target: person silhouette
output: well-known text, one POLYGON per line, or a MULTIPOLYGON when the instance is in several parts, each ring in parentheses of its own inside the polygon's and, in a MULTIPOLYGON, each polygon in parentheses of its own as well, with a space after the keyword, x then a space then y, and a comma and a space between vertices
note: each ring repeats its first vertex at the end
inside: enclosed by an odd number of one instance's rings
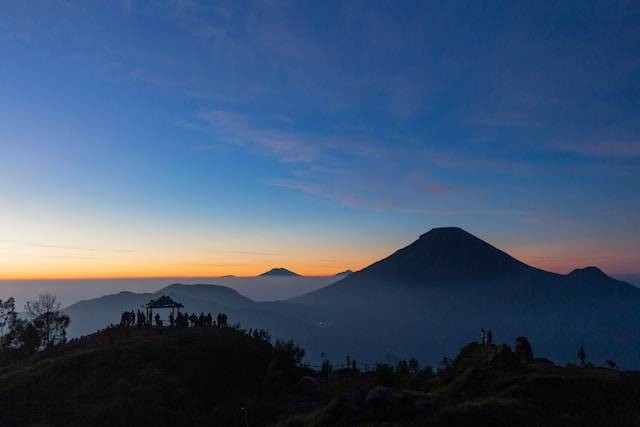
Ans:
POLYGON ((580 362, 580 366, 585 366, 586 353, 583 347, 580 347, 577 354, 578 358, 580 362))

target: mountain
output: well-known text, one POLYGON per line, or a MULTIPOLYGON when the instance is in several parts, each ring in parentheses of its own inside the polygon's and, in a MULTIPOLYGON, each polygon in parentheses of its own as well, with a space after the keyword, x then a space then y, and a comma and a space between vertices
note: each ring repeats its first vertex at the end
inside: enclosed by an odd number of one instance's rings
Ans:
POLYGON ((335 276, 342 276, 349 275, 353 273, 353 271, 349 269, 346 270, 341 272, 340 272, 334 275, 335 276))
POLYGON ((418 240, 406 247, 354 274, 350 281, 356 280, 408 284, 429 284, 491 280, 518 275, 535 274, 536 270, 465 231, 457 227, 435 228, 420 236, 418 240))
MULTIPOLYGON (((637 350, 640 346, 640 331, 636 326, 640 321, 640 289, 627 283, 613 279, 595 267, 578 269, 566 275, 547 272, 528 265, 461 229, 449 227, 434 229, 420 236, 416 241, 385 258, 319 289, 320 283, 310 292, 284 301, 256 302, 225 286, 173 284, 154 293, 140 294, 125 292, 75 304, 65 309, 71 317, 70 336, 83 335, 118 321, 121 311, 135 309, 153 298, 165 293, 184 304, 187 312, 226 312, 231 323, 240 322, 244 327, 269 329, 275 337, 295 340, 307 350, 307 360, 317 364, 326 356, 332 360, 343 360, 346 355, 368 364, 412 357, 436 367, 443 356, 452 355, 464 344, 478 338, 480 328, 492 330, 497 342, 512 342, 517 336, 528 336, 540 352, 559 362, 575 361, 578 347, 584 347, 592 361, 601 363, 610 358, 625 368, 640 367, 637 350)), ((297 277, 272 276, 252 279, 273 281, 274 285, 297 277)), ((255 283, 249 283, 245 289, 260 287, 255 283)))
MULTIPOLYGON (((211 312, 214 316, 218 313, 226 313, 229 317, 230 324, 241 323, 244 328, 261 328, 270 330, 275 337, 288 338, 292 336, 303 336, 312 334, 311 327, 304 322, 283 312, 268 310, 263 305, 243 296, 236 291, 224 286, 205 284, 186 285, 182 284, 172 284, 152 293, 144 293, 122 292, 93 299, 80 301, 64 309, 65 313, 69 315, 71 321, 68 331, 68 337, 76 337, 89 334, 110 324, 119 324, 122 312, 133 310, 144 310, 143 305, 160 296, 165 295, 184 305, 183 312, 200 314, 211 312)), ((160 311, 161 316, 166 320, 169 311, 160 311)))
POLYGON ((294 275, 284 276, 273 275, 269 276, 239 277, 223 277, 211 279, 217 284, 231 288, 248 297, 255 301, 264 301, 285 300, 308 293, 340 280, 344 276, 306 276, 294 275))
POLYGON ((259 275, 259 277, 270 276, 300 276, 300 275, 289 270, 285 268, 279 267, 278 268, 274 268, 270 270, 259 275))
MULTIPOLYGON (((431 364, 478 336, 480 328, 490 329, 502 340, 510 341, 521 335, 530 337, 544 353, 556 360, 565 361, 574 360, 577 349, 583 345, 596 360, 612 359, 625 366, 640 366, 635 349, 640 346, 640 333, 635 326, 640 320, 640 289, 612 278, 592 267, 575 271, 567 275, 551 273, 530 266, 459 228, 448 227, 434 229, 420 236, 418 240, 370 266, 326 287, 288 301, 288 305, 277 307, 323 330, 320 335, 331 336, 332 345, 328 348, 338 354, 348 354, 364 360, 382 360, 412 355, 431 364)), ((326 340, 318 339, 325 346, 326 340)))

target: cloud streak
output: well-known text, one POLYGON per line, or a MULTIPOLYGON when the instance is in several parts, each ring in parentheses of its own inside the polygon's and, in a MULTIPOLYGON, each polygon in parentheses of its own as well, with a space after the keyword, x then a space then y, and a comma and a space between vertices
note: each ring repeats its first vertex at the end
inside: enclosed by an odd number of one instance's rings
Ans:
POLYGON ((0 243, 14 244, 36 248, 54 249, 61 250, 67 250, 85 252, 94 252, 117 253, 131 253, 135 252, 134 250, 117 248, 99 248, 79 246, 75 246, 55 244, 31 241, 13 240, 0 240, 0 243))

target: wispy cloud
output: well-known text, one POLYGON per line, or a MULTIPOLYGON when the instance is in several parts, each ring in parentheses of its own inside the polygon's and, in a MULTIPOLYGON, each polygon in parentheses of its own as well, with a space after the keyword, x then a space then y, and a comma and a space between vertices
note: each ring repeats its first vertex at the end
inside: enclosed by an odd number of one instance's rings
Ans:
POLYGON ((198 112, 198 118, 206 123, 212 134, 224 142, 250 147, 275 156, 282 162, 310 162, 318 158, 321 152, 318 142, 311 139, 307 136, 272 128, 260 128, 250 121, 246 115, 222 110, 210 110, 198 112))
POLYGON ((98 260, 102 258, 98 257, 83 256, 63 255, 44 255, 46 256, 41 256, 42 258, 55 259, 60 259, 79 260, 98 260))
POLYGON ((629 141, 582 141, 578 143, 562 143, 557 145, 556 148, 558 150, 585 156, 618 159, 640 159, 640 140, 631 140, 629 141))
POLYGON ((39 242, 34 241, 12 240, 2 239, 0 243, 15 244, 29 247, 50 249, 67 250, 85 252, 95 252, 118 253, 131 253, 135 252, 134 250, 117 248, 101 248, 78 246, 56 244, 39 242))
POLYGON ((353 185, 342 185, 338 183, 318 183, 290 180, 274 180, 267 183, 270 185, 297 191, 338 203, 349 208, 407 213, 430 213, 445 216, 451 216, 461 213, 453 209, 443 209, 436 207, 441 204, 431 196, 437 196, 450 190, 446 185, 410 176, 403 185, 396 187, 393 182, 386 185, 364 179, 353 185))

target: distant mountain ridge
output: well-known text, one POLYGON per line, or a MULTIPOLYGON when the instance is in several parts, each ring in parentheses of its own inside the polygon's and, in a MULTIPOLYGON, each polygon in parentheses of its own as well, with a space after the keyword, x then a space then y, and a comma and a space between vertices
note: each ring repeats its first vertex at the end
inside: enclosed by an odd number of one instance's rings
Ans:
POLYGON ((337 273, 333 276, 340 276, 349 275, 353 273, 354 272, 350 269, 347 269, 347 270, 337 273))
POLYGON ((300 276, 300 275, 296 273, 285 268, 279 267, 270 270, 259 275, 259 277, 270 276, 300 276))
MULTIPOLYGON (((232 324, 239 322, 249 327, 259 327, 270 330, 274 336, 283 337, 310 334, 309 327, 304 322, 283 313, 266 310, 267 305, 255 302, 232 289, 224 286, 205 284, 188 285, 176 283, 165 287, 153 293, 144 293, 122 292, 93 299, 80 301, 63 309, 72 320, 67 334, 71 337, 89 334, 110 324, 119 324, 121 314, 126 311, 143 309, 143 305, 156 298, 165 295, 184 305, 183 311, 189 313, 227 313, 232 324)), ((160 311, 159 313, 166 321, 169 311, 160 311)))
MULTIPOLYGON (((574 360, 578 348, 584 346, 591 360, 615 360, 621 367, 640 367, 635 351, 640 347, 640 331, 636 326, 640 321, 640 289, 627 283, 613 279, 596 267, 579 268, 564 276, 531 267, 458 227, 435 228, 420 236, 417 240, 387 257, 320 289, 283 301, 257 303, 223 286, 174 284, 160 290, 176 297, 188 311, 228 312, 232 321, 240 321, 245 328, 263 328, 271 330, 274 337, 294 339, 307 349, 310 361, 319 362, 319 353, 342 356, 348 354, 357 359, 374 362, 413 357, 424 363, 434 364, 477 336, 480 328, 491 329, 499 342, 513 342, 517 336, 527 336, 537 350, 558 361, 574 360)), ((80 303, 68 308, 73 328, 95 326, 98 319, 116 319, 120 310, 134 308, 156 294, 140 294, 122 293, 80 303)), ((276 275, 269 279, 276 283, 287 280, 276 275)))

